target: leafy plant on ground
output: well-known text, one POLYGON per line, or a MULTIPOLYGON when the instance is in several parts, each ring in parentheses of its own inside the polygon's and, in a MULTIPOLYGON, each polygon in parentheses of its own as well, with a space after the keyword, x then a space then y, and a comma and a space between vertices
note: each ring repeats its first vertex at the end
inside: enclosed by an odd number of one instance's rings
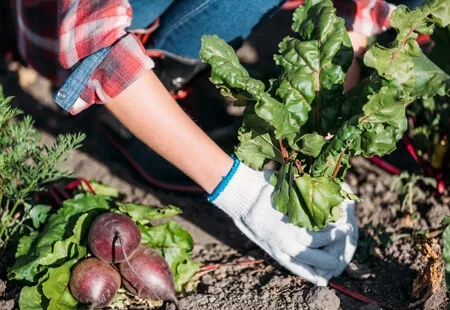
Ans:
POLYGON ((402 205, 402 210, 408 209, 410 215, 414 214, 414 209, 413 205, 415 200, 421 200, 427 197, 426 193, 421 187, 421 185, 436 188, 437 184, 435 179, 433 178, 423 176, 414 174, 410 174, 407 172, 402 172, 401 174, 392 178, 391 190, 397 191, 399 199, 402 205))
POLYGON ((375 155, 382 156, 393 151, 407 127, 405 108, 414 101, 432 97, 449 95, 450 77, 425 56, 415 40, 419 34, 431 34, 436 26, 447 27, 450 22, 450 14, 446 0, 432 0, 412 11, 401 5, 394 11, 390 23, 397 33, 395 40, 387 47, 374 44, 364 57, 365 65, 373 69, 373 73, 348 93, 343 95, 343 85, 346 72, 353 60, 353 50, 342 19, 336 17, 332 2, 328 0, 308 0, 294 12, 293 30, 297 32, 298 38, 287 37, 279 44, 279 53, 273 57, 281 70, 280 76, 269 81, 268 85, 249 76, 247 71, 240 63, 234 51, 225 41, 214 35, 203 37, 200 57, 212 66, 211 81, 220 89, 222 94, 236 99, 235 104, 245 106, 244 120, 239 132, 240 143, 236 149, 236 154, 240 160, 256 169, 261 169, 269 160, 277 161, 281 166, 273 181, 276 188, 273 200, 278 210, 288 215, 290 223, 314 230, 321 229, 340 217, 338 206, 348 195, 340 186, 350 165, 350 158, 359 155, 370 157, 375 155))
MULTIPOLYGON (((158 226, 151 225, 150 221, 170 217, 182 213, 178 207, 170 206, 161 208, 127 203, 119 203, 115 197, 88 193, 81 193, 70 199, 63 202, 63 207, 50 216, 40 232, 35 231, 30 234, 21 238, 16 253, 16 262, 9 270, 9 279, 23 281, 29 284, 22 289, 19 300, 19 308, 24 309, 75 309, 78 303, 71 294, 68 288, 71 270, 74 265, 88 254, 87 238, 90 226, 96 217, 105 212, 115 212, 128 215, 137 223, 142 235, 142 243, 150 246, 161 253, 171 268, 175 279, 177 292, 181 290, 197 270, 200 265, 192 260, 193 239, 189 233, 181 228, 176 222, 170 221, 158 226)), ((115 194, 110 188, 103 186, 104 191, 115 194)))
POLYGON ((33 119, 27 115, 23 119, 14 121, 23 112, 10 106, 12 97, 4 97, 3 92, 0 85, 0 219, 0 249, 4 248, 13 234, 17 232, 22 233, 25 229, 32 231, 45 221, 49 208, 45 206, 37 205, 33 206, 29 202, 33 193, 43 190, 45 185, 61 178, 70 176, 71 172, 59 166, 66 161, 66 154, 72 150, 79 148, 85 136, 81 134, 69 135, 59 135, 54 145, 49 146, 41 144, 41 136, 33 127, 33 119))
POLYGON ((361 233, 359 238, 357 250, 355 254, 356 259, 361 263, 365 262, 375 255, 376 248, 385 248, 389 246, 392 242, 391 238, 391 234, 386 231, 385 227, 379 226, 374 226, 372 222, 370 222, 361 229, 361 233))

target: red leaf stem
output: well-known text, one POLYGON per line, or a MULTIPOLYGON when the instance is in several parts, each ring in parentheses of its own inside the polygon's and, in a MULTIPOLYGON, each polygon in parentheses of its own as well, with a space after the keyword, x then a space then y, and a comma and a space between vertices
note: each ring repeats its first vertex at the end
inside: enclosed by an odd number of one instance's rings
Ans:
POLYGON ((328 285, 339 291, 354 298, 367 303, 371 304, 375 304, 378 306, 382 307, 382 304, 367 297, 363 296, 358 293, 352 291, 340 285, 330 281, 328 285))
MULTIPOLYGON (((375 301, 367 297, 363 296, 340 285, 330 281, 328 285, 343 293, 361 301, 371 304, 375 304, 381 307, 384 306, 379 302, 375 301)), ((220 263, 207 265, 199 268, 198 272, 214 270, 220 267, 225 266, 248 265, 252 265, 262 263, 264 262, 264 259, 259 259, 257 260, 251 260, 229 263, 220 263)), ((309 283, 309 281, 302 279, 298 279, 303 283, 309 283)))
POLYGON ((79 179, 76 180, 70 183, 66 186, 66 189, 71 190, 75 189, 77 187, 81 184, 81 180, 79 179))
POLYGON ((62 202, 58 195, 58 194, 55 189, 54 187, 50 187, 49 191, 53 199, 54 199, 58 206, 62 206, 62 202))
POLYGON ((413 158, 424 170, 427 174, 431 176, 434 175, 433 170, 421 160, 417 153, 415 149, 406 135, 403 135, 403 141, 405 144, 408 151, 413 158))
POLYGON ((444 183, 443 173, 437 173, 435 177, 437 182, 437 186, 436 189, 439 194, 444 194, 446 190, 445 181, 444 183))
POLYGON ((62 188, 58 187, 54 187, 55 189, 65 200, 70 199, 70 195, 62 188))
POLYGON ((96 195, 96 193, 92 187, 88 180, 84 179, 81 181, 87 186, 89 190, 92 194, 96 195))
POLYGON ((295 164, 297 168, 299 175, 303 175, 303 168, 302 168, 300 160, 295 160, 295 164))
POLYGON ((281 139, 279 139, 280 147, 282 155, 282 157, 284 161, 287 161, 288 157, 287 149, 285 147, 283 143, 283 140, 281 139))
POLYGON ((344 153, 345 152, 341 152, 340 157, 339 155, 338 161, 335 167, 333 174, 333 175, 334 180, 337 176, 339 169, 340 168, 344 153))
POLYGON ((378 156, 374 156, 368 159, 370 161, 381 168, 392 174, 397 175, 401 173, 401 170, 393 165, 385 161, 379 157, 378 156))
POLYGON ((242 261, 230 263, 220 263, 207 265, 200 268, 199 268, 198 272, 202 271, 213 270, 223 266, 245 265, 251 265, 263 263, 264 261, 263 259, 260 259, 256 260, 252 260, 242 261))

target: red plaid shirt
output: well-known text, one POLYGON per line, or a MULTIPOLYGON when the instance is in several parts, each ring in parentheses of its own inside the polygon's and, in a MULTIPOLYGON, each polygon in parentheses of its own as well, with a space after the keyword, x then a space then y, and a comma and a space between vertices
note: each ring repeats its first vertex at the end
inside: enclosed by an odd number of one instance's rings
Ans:
MULTIPOLYGON (((132 10, 128 0, 105 0, 101 1, 83 0, 11 0, 15 9, 17 20, 19 49, 23 58, 40 73, 59 86, 66 82, 60 91, 56 93, 55 101, 72 114, 76 114, 95 103, 105 103, 116 96, 145 72, 155 66, 135 34, 127 33, 125 29, 131 24, 132 10)), ((380 0, 340 0, 335 2, 338 12, 347 20, 347 27, 369 36, 384 30, 389 26, 388 21, 393 7, 380 0)))

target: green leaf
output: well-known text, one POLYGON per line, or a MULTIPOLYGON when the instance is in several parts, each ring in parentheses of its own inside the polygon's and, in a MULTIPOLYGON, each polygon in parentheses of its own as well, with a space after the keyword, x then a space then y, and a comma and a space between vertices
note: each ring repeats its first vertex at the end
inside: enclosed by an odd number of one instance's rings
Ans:
POLYGON ((292 163, 287 163, 283 165, 278 173, 278 180, 274 195, 274 202, 279 211, 288 215, 290 224, 302 226, 310 230, 317 230, 326 227, 329 223, 337 220, 340 215, 337 207, 343 200, 340 185, 332 179, 327 177, 318 177, 314 178, 306 174, 300 177, 292 163))
POLYGON ((323 149, 318 157, 317 157, 312 166, 312 176, 316 177, 323 176, 332 177, 336 169, 338 169, 337 178, 342 179, 346 171, 350 165, 349 160, 350 155, 355 156, 361 154, 361 138, 362 130, 358 126, 357 116, 345 122, 339 129, 333 137, 323 149))
POLYGON ((165 218, 174 216, 182 213, 181 209, 177 207, 172 205, 168 205, 163 207, 154 207, 145 205, 141 205, 128 203, 116 203, 120 211, 130 216, 134 220, 132 221, 138 222, 144 225, 149 224, 151 220, 157 220, 165 218))
MULTIPOLYGON (((27 253, 22 250, 17 252, 15 264, 9 270, 9 279, 26 280, 30 282, 35 282, 38 274, 46 269, 46 267, 60 259, 68 256, 68 252, 72 243, 79 244, 85 240, 90 224, 95 216, 109 208, 108 200, 103 196, 96 196, 89 194, 80 194, 69 200, 63 201, 63 208, 59 209, 57 214, 51 215, 42 232, 34 239, 32 245, 27 253)), ((25 243, 20 240, 20 244, 25 243)))
POLYGON ((44 310, 43 306, 42 305, 42 294, 39 290, 39 285, 38 285, 30 287, 28 286, 23 287, 20 294, 19 301, 19 309, 36 310, 44 310))
POLYGON ((184 260, 184 256, 193 250, 193 240, 191 236, 187 231, 182 229, 179 224, 173 221, 168 221, 167 223, 152 227, 147 227, 139 226, 144 229, 142 231, 142 243, 147 244, 161 253, 172 268, 174 263, 178 264, 180 260, 184 260))
POLYGON ((43 232, 36 237, 28 253, 19 253, 23 255, 16 256, 16 260, 12 268, 9 269, 9 278, 17 280, 26 280, 30 282, 34 282, 38 279, 36 277, 41 270, 41 260, 43 260, 50 255, 51 258, 52 248, 52 244, 63 238, 66 222, 63 218, 54 214, 50 217, 49 222, 44 228, 43 232))
POLYGON ((378 74, 389 80, 395 80, 404 87, 412 89, 412 95, 416 97, 423 97, 432 96, 438 93, 442 95, 449 92, 449 78, 440 68, 435 65, 424 56, 416 40, 419 34, 432 34, 435 25, 442 27, 447 27, 450 22, 449 6, 446 0, 429 0, 422 6, 411 11, 405 5, 400 5, 393 13, 390 21, 391 25, 397 32, 396 40, 391 45, 391 47, 383 47, 376 44, 365 54, 364 63, 368 66, 377 70, 378 74))
POLYGON ((278 87, 275 92, 281 98, 302 125, 308 122, 307 126, 322 134, 328 133, 335 125, 343 99, 342 94, 345 74, 353 59, 353 50, 345 27, 344 20, 336 16, 332 1, 326 0, 324 1, 307 1, 295 11, 294 16, 293 30, 299 33, 300 39, 286 37, 280 45, 280 55, 274 56, 277 65, 282 66, 282 73, 276 83, 278 87), (308 111, 312 112, 308 117, 308 111))
POLYGON ((374 124, 375 123, 382 123, 397 127, 400 127, 405 118, 405 103, 413 100, 410 98, 400 98, 396 88, 384 86, 378 92, 368 96, 368 101, 363 107, 363 114, 359 120, 359 124, 368 123, 374 124))
POLYGON ((380 124, 372 125, 367 126, 363 132, 361 138, 361 146, 362 154, 367 157, 370 157, 374 155, 383 156, 392 152, 396 147, 396 142, 399 140, 406 129, 406 119, 401 128, 397 128, 390 126, 384 126, 380 124))
POLYGON ((238 136, 240 143, 235 151, 236 156, 247 165, 255 169, 260 169, 270 160, 274 160, 282 163, 282 155, 278 146, 279 142, 275 138, 272 133, 272 127, 253 112, 248 109, 244 112, 244 121, 242 127, 239 129, 238 136))
POLYGON ((178 264, 175 279, 175 287, 177 292, 179 292, 183 290, 183 286, 190 281, 190 280, 195 274, 199 268, 200 264, 190 259, 185 259, 182 263, 178 264))
POLYGON ((251 97, 257 101, 254 108, 257 115, 274 127, 276 138, 295 137, 296 132, 299 130, 301 125, 295 115, 289 112, 288 107, 269 95, 265 90, 265 86, 261 81, 251 78, 246 70, 240 63, 232 47, 227 44, 226 42, 215 35, 206 35, 202 37, 202 46, 200 52, 200 56, 202 60, 209 63, 212 68, 212 74, 210 79, 214 84, 233 89, 236 89, 248 92, 251 97))
MULTIPOLYGON (((333 222, 340 218, 339 206, 343 200, 340 192, 341 188, 339 184, 331 178, 327 177, 311 177, 306 174, 303 176, 295 179, 295 182, 302 197, 302 206, 306 211, 305 213, 310 216, 310 221, 312 226, 312 230, 317 230, 326 227, 329 222, 333 222)), ((297 225, 302 223, 293 223, 297 225)))
POLYGON ((370 157, 374 155, 382 156, 395 150, 397 141, 401 138, 407 127, 405 109, 405 105, 412 100, 410 97, 404 95, 401 90, 390 85, 379 88, 370 88, 365 89, 370 92, 366 97, 367 101, 362 107, 362 113, 351 118, 343 124, 317 158, 313 165, 312 176, 332 176, 338 166, 337 178, 342 179, 349 166, 349 158, 359 155, 370 157))
POLYGON ((47 299, 49 299, 49 304, 47 310, 71 310, 76 309, 78 302, 72 295, 69 290, 70 271, 72 267, 78 262, 79 258, 79 257, 67 261, 59 267, 53 268, 49 268, 48 273, 49 277, 42 285, 43 292, 47 299))
POLYGON ((95 195, 88 193, 85 194, 78 194, 73 199, 67 200, 63 202, 63 208, 58 211, 58 215, 60 215, 66 219, 68 219, 73 215, 93 210, 94 211, 105 211, 111 208, 110 202, 112 201, 108 197, 99 195, 95 195))
POLYGON ((177 222, 169 221, 162 225, 150 227, 139 224, 142 235, 142 243, 152 247, 162 255, 171 268, 178 288, 179 288, 190 279, 190 274, 194 273, 197 269, 192 262, 189 262, 193 247, 193 240, 189 232, 181 228, 177 222), (184 264, 187 266, 179 266, 184 264), (186 274, 182 272, 187 272, 186 274))
POLYGON ((22 236, 19 241, 19 242, 15 255, 16 258, 21 256, 26 255, 30 252, 30 250, 38 235, 38 232, 35 231, 30 233, 30 235, 26 236, 22 236))
POLYGON ((51 210, 51 207, 46 205, 35 205, 30 211, 30 215, 33 225, 36 229, 47 220, 49 211, 51 210))
POLYGON ((419 56, 413 58, 414 65, 411 72, 414 78, 414 84, 412 84, 411 96, 418 98, 429 98, 438 95, 444 96, 446 95, 450 95, 450 76, 446 73, 429 59, 428 59, 421 50, 419 56))
POLYGON ((293 215, 288 211, 292 210, 296 210, 296 208, 290 208, 289 205, 291 197, 290 188, 292 184, 294 176, 293 165, 291 162, 282 165, 280 169, 277 174, 277 181, 275 191, 273 197, 273 201, 278 211, 288 215, 290 219, 293 215))
POLYGON ((444 217, 441 222, 440 224, 443 226, 448 226, 450 223, 450 216, 444 216, 444 217))
MULTIPOLYGON (((89 183, 94 191, 96 195, 100 195, 107 196, 113 198, 118 198, 120 195, 120 191, 115 188, 114 187, 102 184, 93 180, 89 180, 89 183)), ((89 193, 91 192, 87 185, 86 186, 85 182, 81 182, 80 186, 82 190, 89 193)))
MULTIPOLYGON (((73 230, 73 234, 69 238, 59 241, 54 244, 52 253, 41 259, 39 261, 40 264, 47 266, 51 265, 60 259, 63 259, 71 256, 70 253, 71 246, 75 245, 79 245, 85 240, 83 240, 87 235, 90 227, 95 217, 90 214, 84 214, 79 217, 73 230)), ((82 258, 87 253, 87 249, 83 246, 79 246, 78 249, 79 254, 82 258)))
POLYGON ((324 144, 325 146, 326 141, 324 137, 316 133, 312 133, 310 134, 306 134, 302 136, 297 144, 300 152, 308 156, 315 158, 319 155, 323 146, 324 144))

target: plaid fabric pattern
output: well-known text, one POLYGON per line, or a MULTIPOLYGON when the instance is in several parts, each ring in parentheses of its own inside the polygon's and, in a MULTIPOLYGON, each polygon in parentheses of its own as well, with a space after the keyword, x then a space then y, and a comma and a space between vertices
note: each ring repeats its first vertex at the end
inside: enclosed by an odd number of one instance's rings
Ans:
MULTIPOLYGON (((44 76, 48 78, 57 86, 61 86, 82 62, 89 62, 91 56, 105 48, 111 48, 108 53, 92 72, 83 90, 71 105, 70 112, 75 115, 95 103, 105 103, 116 96, 145 72, 154 67, 154 63, 148 56, 139 39, 134 35, 126 32, 126 28, 131 24, 132 12, 129 0, 10 0, 16 15, 19 51, 26 62, 44 76)), ((389 27, 389 17, 395 7, 381 0, 336 0, 335 5, 339 15, 345 19, 347 28, 370 36, 381 32, 389 27)), ((68 94, 63 95, 73 97, 68 94)))
POLYGON ((117 42, 108 54, 98 66, 89 79, 86 87, 70 112, 72 114, 76 114, 87 108, 94 103, 105 103, 116 96, 133 82, 146 71, 151 69, 154 65, 153 61, 148 57, 145 50, 140 42, 134 34, 128 34, 117 42), (126 61, 124 64, 124 58, 126 61))
POLYGON ((17 42, 19 51, 24 60, 37 71, 57 85, 61 85, 70 73, 61 67, 57 60, 58 52, 58 48, 57 13, 57 1, 53 0, 10 0, 16 18, 17 42))
POLYGON ((130 3, 126 0, 93 1, 89 0, 12 0, 17 18, 19 51, 27 63, 60 87, 81 62, 85 61, 93 54, 102 49, 112 46, 111 50, 93 72, 87 82, 84 90, 71 109, 70 114, 77 114, 91 105, 97 103, 106 103, 139 78, 144 72, 153 68, 154 64, 147 54, 139 40, 134 34, 127 33, 125 29, 131 24, 132 13, 130 3))
POLYGON ((343 18, 345 21, 347 29, 360 33, 368 37, 378 34, 386 30, 390 27, 390 23, 389 23, 392 11, 397 7, 382 0, 338 0, 334 3, 337 10, 337 15, 343 18))

